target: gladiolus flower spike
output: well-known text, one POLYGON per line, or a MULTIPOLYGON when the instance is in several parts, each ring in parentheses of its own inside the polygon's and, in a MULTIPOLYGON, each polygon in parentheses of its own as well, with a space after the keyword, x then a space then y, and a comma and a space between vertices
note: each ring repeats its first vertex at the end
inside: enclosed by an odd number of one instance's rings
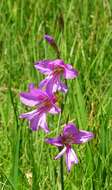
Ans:
POLYGON ((43 129, 47 134, 49 131, 46 120, 46 114, 49 113, 54 114, 58 114, 61 110, 58 106, 57 108, 56 102, 57 100, 55 95, 53 93, 52 95, 46 92, 44 92, 40 89, 36 89, 33 84, 30 84, 29 87, 29 92, 24 92, 20 93, 20 99, 22 103, 30 107, 36 107, 36 109, 30 112, 21 114, 20 117, 20 118, 24 118, 28 119, 30 124, 30 128, 34 131, 39 129, 39 127, 43 128, 43 129))
POLYGON ((44 60, 40 61, 35 64, 35 68, 41 72, 43 74, 47 76, 45 79, 40 82, 39 87, 39 88, 44 89, 50 93, 53 93, 57 91, 61 91, 65 93, 66 93, 68 89, 66 85, 61 81, 61 78, 68 79, 72 79, 76 77, 77 77, 78 73, 70 64, 65 64, 63 60, 59 59, 55 59, 57 60, 44 60))
POLYGON ((89 132, 84 130, 80 130, 72 123, 70 123, 68 124, 64 127, 62 135, 59 136, 55 138, 51 138, 45 139, 45 143, 46 142, 49 144, 53 145, 57 147, 63 147, 63 148, 59 154, 55 157, 55 159, 59 159, 63 154, 66 154, 66 163, 68 171, 72 170, 71 169, 71 167, 74 163, 77 164, 78 164, 78 159, 76 154, 72 148, 71 145, 74 144, 81 144, 86 142, 90 140, 94 137, 94 134, 91 132, 89 132))

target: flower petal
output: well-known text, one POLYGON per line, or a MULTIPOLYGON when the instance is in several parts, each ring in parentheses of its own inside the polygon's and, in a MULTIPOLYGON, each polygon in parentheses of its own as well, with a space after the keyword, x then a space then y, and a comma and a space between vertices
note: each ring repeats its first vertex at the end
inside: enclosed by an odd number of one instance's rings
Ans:
POLYGON ((49 111, 50 114, 57 114, 61 112, 61 110, 58 106, 54 105, 53 106, 49 111))
POLYGON ((39 120, 40 119, 39 114, 37 110, 33 110, 33 111, 26 113, 21 114, 20 117, 20 118, 24 118, 28 119, 30 124, 30 128, 33 130, 38 130, 39 128, 38 124, 39 120))
POLYGON ((79 131, 75 125, 76 124, 70 123, 69 123, 64 127, 63 131, 63 135, 66 136, 71 136, 71 135, 75 137, 76 135, 76 133, 77 135, 79 131))
POLYGON ((40 89, 45 90, 48 95, 51 96, 53 92, 53 81, 52 83, 53 79, 52 81, 52 76, 47 76, 45 79, 40 82, 39 87, 40 89))
POLYGON ((45 142, 52 145, 57 146, 63 146, 61 136, 54 138, 49 138, 45 139, 45 142))
POLYGON ((41 113, 36 110, 33 110, 33 111, 26 113, 20 115, 20 118, 25 118, 29 120, 30 124, 30 128, 33 130, 38 130, 40 126, 43 130, 44 128, 44 130, 47 134, 49 131, 46 120, 46 114, 39 114, 41 113))
POLYGON ((49 65, 50 62, 51 64, 52 60, 42 60, 40 61, 39 61, 34 65, 36 69, 40 71, 42 74, 49 75, 49 74, 51 70, 50 66, 49 65))
POLYGON ((74 151, 71 147, 67 147, 66 154, 66 162, 68 170, 69 172, 71 168, 71 167, 74 163, 77 164, 78 164, 78 160, 77 156, 74 151))
POLYGON ((65 84, 61 82, 59 75, 56 75, 54 76, 50 79, 47 81, 46 89, 47 93, 51 94, 56 92, 57 91, 61 91, 65 93, 66 93, 68 89, 66 85, 65 84))
POLYGON ((34 88, 34 85, 32 84, 30 84, 29 87, 30 92, 24 92, 20 93, 20 98, 21 102, 28 106, 34 106, 38 104, 44 100, 44 98, 45 100, 47 96, 46 92, 43 92, 42 90, 34 88))
POLYGON ((30 120, 30 128, 34 131, 38 130, 39 128, 39 118, 40 120, 39 115, 38 115, 34 117, 30 120))
POLYGON ((42 114, 40 117, 40 119, 38 124, 47 134, 49 131, 49 130, 46 120, 46 114, 42 114))
POLYGON ((78 72, 69 64, 65 64, 64 74, 64 78, 67 79, 72 79, 78 76, 78 72))
POLYGON ((50 95, 52 95, 52 93, 56 92, 53 90, 55 82, 53 76, 52 78, 50 77, 47 81, 46 88, 46 92, 50 95))
POLYGON ((29 120, 31 120, 34 116, 38 114, 37 110, 33 110, 33 111, 21 114, 19 117, 20 118, 25 118, 29 120))
POLYGON ((55 160, 59 159, 62 155, 63 157, 63 155, 66 151, 67 148, 65 146, 60 153, 55 157, 55 160))
POLYGON ((47 94, 52 95, 52 93, 56 92, 58 88, 57 79, 58 78, 51 75, 48 75, 45 79, 40 82, 39 87, 41 89, 46 90, 47 94))
POLYGON ((30 107, 37 105, 38 103, 37 99, 35 99, 37 98, 33 96, 29 93, 23 93, 25 92, 21 93, 20 94, 20 99, 22 103, 28 106, 32 106, 30 107))
POLYGON ((82 130, 80 130, 74 125, 76 124, 70 123, 66 125, 63 130, 63 136, 65 140, 65 142, 68 142, 70 144, 81 144, 86 142, 90 140, 94 137, 94 134, 91 132, 86 131, 82 130))
POLYGON ((79 137, 77 139, 78 143, 77 141, 77 144, 81 144, 86 142, 92 139, 93 137, 94 139, 94 134, 91 132, 83 130, 80 130, 79 133, 79 137))
POLYGON ((48 79, 46 78, 40 82, 39 85, 40 90, 41 89, 45 89, 48 81, 48 79))
POLYGON ((52 72, 57 68, 61 68, 59 67, 63 68, 62 67, 64 68, 64 64, 63 60, 59 59, 55 59, 57 60, 43 60, 39 61, 36 63, 35 64, 35 68, 41 72, 42 73, 46 75, 49 75, 52 70, 52 72))
POLYGON ((67 93, 68 89, 68 88, 64 83, 60 82, 59 81, 58 87, 58 91, 63 91, 61 92, 67 93))

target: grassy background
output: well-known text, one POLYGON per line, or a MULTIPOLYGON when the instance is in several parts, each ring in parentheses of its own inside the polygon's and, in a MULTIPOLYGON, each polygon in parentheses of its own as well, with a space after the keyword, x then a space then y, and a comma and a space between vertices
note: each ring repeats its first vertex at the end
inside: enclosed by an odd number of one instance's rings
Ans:
MULTIPOLYGON (((61 51, 61 56, 66 63, 71 63, 80 72, 78 80, 68 81, 69 90, 61 123, 64 124, 69 113, 69 120, 74 120, 77 125, 80 128, 95 132, 95 139, 85 145, 73 146, 79 158, 79 164, 73 167, 70 174, 67 173, 66 167, 64 161, 64 172, 65 190, 112 190, 112 110, 112 22, 112 0, 96 0, 92 1, 86 0, 61 0, 21 0, 1 0, 0 3, 0 64, 0 190, 9 190, 60 190, 59 161, 54 161, 53 158, 58 152, 56 148, 49 145, 44 144, 45 133, 41 130, 33 133, 29 130, 27 121, 20 121, 17 116, 28 109, 20 103, 19 96, 19 92, 27 90, 27 86, 29 82, 39 83, 43 76, 33 68, 33 63, 37 60, 51 58, 56 58, 55 52, 43 39, 43 35, 47 33, 55 37, 61 51)), ((49 126, 52 130, 51 136, 56 136, 57 130, 58 116, 53 117, 49 116, 49 126)))

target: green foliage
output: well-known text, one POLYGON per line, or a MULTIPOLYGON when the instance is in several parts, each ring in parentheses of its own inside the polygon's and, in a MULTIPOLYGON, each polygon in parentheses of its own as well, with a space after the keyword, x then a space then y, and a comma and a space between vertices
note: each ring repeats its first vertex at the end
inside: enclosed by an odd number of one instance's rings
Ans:
MULTIPOLYGON (((66 166, 64 166, 64 172, 65 190, 73 189, 74 190, 112 190, 112 145, 111 147, 112 138, 112 58, 112 2, 108 0, 96 0, 92 1, 86 0, 65 0, 61 1, 57 0, 21 0, 23 1, 15 0, 1 0, 0 5, 0 29, 1 27, 0 37, 0 103, 0 190, 26 190, 30 189, 35 190, 56 190, 60 189, 59 168, 59 161, 54 161, 53 158, 57 153, 55 148, 44 143, 45 134, 41 131, 32 133, 28 127, 27 121, 20 121, 17 115, 25 111, 25 107, 20 103, 19 96, 19 92, 26 91, 28 82, 34 82, 37 86, 42 77, 42 75, 34 69, 33 64, 36 60, 50 58, 56 58, 55 52, 43 39, 43 35, 46 33, 55 37, 61 51, 61 56, 67 63, 71 63, 79 72, 78 80, 68 81, 69 90, 65 104, 65 107, 61 121, 62 126, 65 122, 68 117, 71 122, 73 120, 77 125, 80 128, 95 132, 95 137, 89 144, 74 147, 79 157, 79 164, 73 167, 70 174, 67 173, 66 166)), ((58 116, 54 117, 48 116, 49 125, 52 130, 51 137, 57 133, 58 120, 58 116)), ((58 129, 60 131, 63 126, 58 129)))

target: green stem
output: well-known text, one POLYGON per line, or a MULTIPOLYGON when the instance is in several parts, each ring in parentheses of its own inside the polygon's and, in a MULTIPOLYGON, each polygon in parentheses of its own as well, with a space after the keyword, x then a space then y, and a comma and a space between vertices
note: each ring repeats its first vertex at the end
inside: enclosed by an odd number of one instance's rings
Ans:
MULTIPOLYGON (((64 174, 63 161, 63 157, 61 157, 60 160, 60 176, 61 186, 61 190, 64 190, 64 174)), ((61 112, 59 116, 58 123, 58 130, 60 125, 60 124, 63 111, 64 111, 64 106, 65 104, 61 103, 61 112)), ((55 48, 57 55, 58 59, 60 59, 60 52, 57 45, 55 43, 55 48)), ((65 99, 64 103, 66 102, 67 95, 65 95, 65 99)), ((67 81, 65 80, 66 85, 67 85, 67 81)), ((60 147, 59 150, 60 151, 61 151, 60 147)))
MULTIPOLYGON (((61 186, 61 190, 64 190, 64 174, 63 161, 63 157, 61 157, 60 160, 60 178, 61 186)), ((59 116, 58 123, 58 130, 60 125, 62 115, 64 108, 64 104, 61 104, 61 112, 59 116)), ((59 152, 63 149, 59 148, 59 152)))
POLYGON ((64 176, 63 163, 63 157, 61 157, 60 162, 60 172, 61 184, 61 190, 64 190, 64 176))

